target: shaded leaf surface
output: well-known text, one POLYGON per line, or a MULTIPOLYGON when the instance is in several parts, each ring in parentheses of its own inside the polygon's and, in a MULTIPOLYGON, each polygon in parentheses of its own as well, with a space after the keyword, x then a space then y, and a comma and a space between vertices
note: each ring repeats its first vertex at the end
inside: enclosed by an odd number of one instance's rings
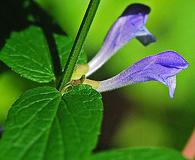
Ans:
MULTIPOLYGON (((71 38, 65 36, 54 34, 54 35, 56 42, 59 56, 62 70, 63 72, 66 63, 67 63, 68 58, 73 42, 71 38)), ((81 64, 86 64, 87 62, 87 56, 84 51, 85 50, 81 50, 80 57, 79 55, 78 62, 76 63, 81 64)))
POLYGON ((97 154, 93 156, 92 160, 185 160, 180 153, 177 152, 173 150, 164 148, 132 148, 130 149, 122 149, 105 152, 97 154))

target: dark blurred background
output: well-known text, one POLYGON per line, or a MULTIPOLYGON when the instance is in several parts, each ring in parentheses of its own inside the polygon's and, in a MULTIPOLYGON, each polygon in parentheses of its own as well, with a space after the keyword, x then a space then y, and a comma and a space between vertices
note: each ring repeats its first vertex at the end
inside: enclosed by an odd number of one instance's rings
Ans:
MULTIPOLYGON (((167 87, 157 82, 149 82, 130 86, 114 91, 103 94, 104 108, 104 119, 102 128, 102 132, 97 149, 107 149, 115 147, 140 146, 163 146, 172 147, 181 150, 195 125, 195 30, 195 0, 190 0, 186 1, 180 0, 162 0, 164 1, 146 0, 139 1, 131 0, 101 0, 100 7, 90 30, 87 40, 84 47, 88 55, 89 59, 95 55, 100 47, 107 32, 110 27, 116 19, 129 4, 137 2, 146 4, 150 6, 152 10, 147 23, 147 28, 157 37, 157 42, 146 47, 142 46, 138 41, 133 40, 116 54, 113 58, 96 73, 91 78, 98 80, 102 80, 112 76, 118 73, 133 63, 146 56, 151 55, 167 50, 174 50, 178 52, 190 63, 190 67, 177 76, 177 87, 174 99, 169 98, 167 87)), ((74 38, 76 34, 89 0, 37 0, 38 3, 53 19, 52 23, 56 23, 70 36, 74 38)), ((30 25, 30 16, 31 10, 25 6, 29 5, 27 0, 3 0, 0 6, 0 49, 4 46, 6 40, 13 31, 21 31, 30 25)), ((8 69, 4 64, 0 64, 0 124, 3 125, 9 108, 14 102, 24 91, 37 85, 35 83, 22 78, 8 69)))

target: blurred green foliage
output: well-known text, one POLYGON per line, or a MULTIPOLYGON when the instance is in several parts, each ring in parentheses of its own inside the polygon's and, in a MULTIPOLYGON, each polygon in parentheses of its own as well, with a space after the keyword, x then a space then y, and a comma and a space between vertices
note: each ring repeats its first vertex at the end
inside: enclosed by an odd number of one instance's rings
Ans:
POLYGON ((1 94, 0 103, 0 124, 3 123, 3 122, 6 118, 8 110, 11 106, 24 91, 30 88, 31 88, 36 85, 35 83, 20 77, 20 76, 15 73, 10 71, 6 71, 6 72, 0 74, 0 96, 1 94))
MULTIPOLYGON (((181 73, 177 76, 177 87, 174 99, 170 99, 168 95, 168 89, 164 86, 156 82, 149 82, 127 87, 121 89, 125 97, 134 102, 133 109, 133 113, 134 117, 128 117, 128 113, 123 117, 118 129, 113 138, 113 146, 155 145, 172 146, 181 149, 195 124, 195 78, 194 74, 195 70, 195 47, 194 43, 195 25, 195 12, 194 8, 195 4, 194 0, 183 1, 171 0, 156 1, 154 0, 142 0, 138 1, 132 0, 102 0, 99 9, 89 33, 87 40, 85 44, 85 49, 90 57, 96 54, 101 45, 104 38, 111 25, 126 7, 129 3, 140 2, 145 3, 151 7, 152 11, 149 17, 147 24, 148 29, 156 36, 158 42, 146 47, 142 46, 138 41, 133 40, 116 54, 94 77, 97 79, 103 79, 114 75, 140 59, 146 56, 158 53, 165 50, 174 50, 178 52, 190 63, 190 67, 185 71, 181 73), (107 77, 98 76, 101 74, 107 77)), ((37 0, 38 3, 46 10, 63 29, 66 33, 73 38, 76 34, 86 8, 88 4, 88 0, 37 0)), ((0 113, 4 113, 5 108, 9 106, 23 90, 19 85, 13 85, 11 80, 9 81, 6 80, 6 84, 0 83, 0 91, 9 95, 7 92, 13 90, 14 98, 6 97, 1 100, 0 113), (5 99, 9 99, 9 103, 4 103, 5 99)), ((119 107, 123 107, 123 101, 119 107)), ((129 103, 130 107, 133 105, 129 103)))

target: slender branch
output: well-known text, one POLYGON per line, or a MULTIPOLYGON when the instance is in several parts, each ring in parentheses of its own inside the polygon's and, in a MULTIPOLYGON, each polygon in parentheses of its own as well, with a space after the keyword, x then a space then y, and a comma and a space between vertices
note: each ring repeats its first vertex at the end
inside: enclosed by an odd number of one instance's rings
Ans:
POLYGON ((182 153, 184 156, 185 157, 190 160, 194 160, 195 158, 195 128, 187 143, 182 152, 182 153))
POLYGON ((94 18, 98 7, 100 2, 100 0, 90 0, 88 7, 81 24, 75 40, 71 50, 70 53, 67 64, 66 64, 64 72, 62 73, 62 77, 60 82, 58 88, 60 91, 63 89, 64 85, 70 81, 71 77, 78 59, 80 52, 83 46, 83 44, 85 40, 90 27, 94 18))

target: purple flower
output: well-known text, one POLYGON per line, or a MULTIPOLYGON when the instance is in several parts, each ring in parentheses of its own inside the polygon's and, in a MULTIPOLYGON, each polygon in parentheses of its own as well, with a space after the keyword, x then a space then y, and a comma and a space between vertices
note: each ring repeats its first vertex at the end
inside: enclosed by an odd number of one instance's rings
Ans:
POLYGON ((180 55, 173 51, 166 51, 159 54, 152 56, 147 57, 139 61, 132 66, 128 68, 112 78, 102 81, 100 81, 99 88, 98 86, 97 91, 102 92, 108 91, 128 85, 142 82, 151 81, 158 81, 168 86, 169 88, 169 93, 170 97, 173 97, 175 88, 176 86, 176 74, 177 74, 188 67, 188 65, 187 61, 180 56, 180 55))
MULTIPOLYGON (((159 54, 151 56, 144 58, 123 71, 117 75, 109 79, 101 81, 96 81, 85 79, 84 83, 89 84, 98 91, 101 92, 109 91, 115 89, 128 85, 149 81, 158 81, 169 87, 169 93, 170 97, 173 97, 176 86, 176 75, 180 72, 188 67, 188 62, 182 57, 177 53, 173 51, 166 51, 159 54)), ((132 4, 127 8, 114 24, 111 29, 108 33, 106 37, 102 47, 95 57, 88 63, 89 67, 89 71, 87 72, 86 77, 90 75, 103 65, 112 55, 127 43, 133 38, 136 37, 142 44, 146 45, 150 43, 155 41, 154 36, 146 29, 145 24, 147 19, 147 15, 150 13, 150 8, 144 5, 140 4, 132 4)))
POLYGON ((150 9, 148 6, 141 4, 131 4, 133 5, 129 5, 123 13, 116 21, 111 28, 106 37, 102 46, 102 47, 95 57, 88 63, 89 67, 89 70, 86 76, 90 75, 98 69, 107 61, 122 47, 130 41, 134 37, 138 39, 143 45, 147 45, 155 41, 155 39, 153 35, 149 32, 145 26, 147 19, 149 12, 150 14, 150 9))

